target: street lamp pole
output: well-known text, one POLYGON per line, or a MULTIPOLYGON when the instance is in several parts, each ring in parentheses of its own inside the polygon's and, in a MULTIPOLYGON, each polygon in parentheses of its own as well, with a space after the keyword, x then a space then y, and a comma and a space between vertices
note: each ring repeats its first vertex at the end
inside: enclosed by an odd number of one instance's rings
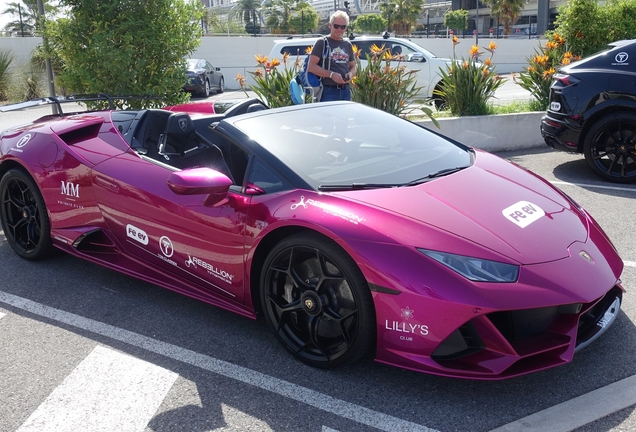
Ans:
POLYGON ((475 30, 475 45, 478 45, 479 31, 479 0, 476 0, 476 11, 475 30))

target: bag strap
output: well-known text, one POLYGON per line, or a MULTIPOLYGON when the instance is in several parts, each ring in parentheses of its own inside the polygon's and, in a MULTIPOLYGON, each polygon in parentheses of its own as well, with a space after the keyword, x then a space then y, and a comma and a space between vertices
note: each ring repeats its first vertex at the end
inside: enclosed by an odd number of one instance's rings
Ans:
POLYGON ((325 58, 327 59, 328 63, 328 67, 324 69, 331 70, 330 69, 330 64, 331 58, 329 54, 330 50, 330 47, 327 36, 324 36, 324 40, 323 55, 322 59, 323 67, 324 68, 325 58))

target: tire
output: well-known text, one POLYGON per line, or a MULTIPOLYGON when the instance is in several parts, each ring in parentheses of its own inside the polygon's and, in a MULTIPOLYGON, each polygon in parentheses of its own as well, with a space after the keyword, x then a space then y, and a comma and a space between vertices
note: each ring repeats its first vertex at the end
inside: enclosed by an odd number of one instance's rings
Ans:
POLYGON ((261 303, 265 318, 282 344, 299 360, 314 367, 327 368, 354 362, 368 353, 375 345, 375 315, 372 298, 365 278, 351 257, 336 244, 316 233, 301 233, 289 237, 276 245, 265 260, 260 285, 261 303))
POLYGON ((584 153, 586 161, 594 173, 605 180, 618 183, 629 183, 636 182, 636 114, 629 112, 617 112, 603 117, 594 123, 586 136, 584 144, 584 153))
POLYGON ((20 257, 29 260, 39 260, 52 255, 55 250, 52 244, 50 232, 50 222, 44 201, 37 186, 30 176, 19 169, 10 169, 2 178, 0 182, 0 217, 3 231, 10 246, 20 257))
POLYGON ((210 96, 211 93, 210 88, 210 84, 208 79, 206 79, 205 84, 204 90, 204 94, 203 94, 206 98, 210 96))
POLYGON ((219 85, 219 88, 217 93, 219 94, 223 93, 225 89, 224 82, 224 77, 221 77, 219 85))

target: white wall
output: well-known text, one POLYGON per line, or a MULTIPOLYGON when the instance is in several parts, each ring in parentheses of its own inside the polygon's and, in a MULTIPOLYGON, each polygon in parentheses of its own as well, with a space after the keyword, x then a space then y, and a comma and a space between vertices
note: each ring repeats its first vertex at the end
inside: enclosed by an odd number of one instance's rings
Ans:
MULTIPOLYGON (((203 58, 222 69, 227 89, 239 89, 236 79, 237 73, 250 78, 248 71, 256 70, 255 54, 269 55, 274 41, 282 38, 265 36, 255 37, 204 37, 201 44, 191 56, 195 58, 203 58)), ((520 72, 527 66, 527 59, 535 54, 535 50, 539 49, 540 43, 544 45, 546 41, 535 39, 491 39, 481 37, 478 42, 480 47, 488 46, 491 41, 495 41, 498 47, 492 60, 498 73, 520 72)), ((28 37, 26 38, 0 38, 0 49, 11 49, 18 59, 17 63, 21 65, 28 61, 34 48, 41 43, 41 38, 28 37)), ((439 39, 413 38, 412 41, 441 57, 453 57, 452 43, 450 39, 439 39)), ((474 38, 460 39, 460 43, 455 48, 457 58, 468 57, 468 51, 474 43, 474 38)), ((484 50, 485 54, 490 54, 484 50)))

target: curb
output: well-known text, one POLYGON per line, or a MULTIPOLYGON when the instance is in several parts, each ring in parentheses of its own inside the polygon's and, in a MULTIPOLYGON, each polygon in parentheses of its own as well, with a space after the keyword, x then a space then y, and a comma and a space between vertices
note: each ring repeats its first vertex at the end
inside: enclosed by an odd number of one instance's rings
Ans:
POLYGON ((523 113, 447 118, 437 119, 440 125, 439 130, 430 119, 414 122, 433 131, 438 132, 466 145, 488 151, 506 151, 541 147, 546 146, 540 131, 541 119, 545 113, 541 112, 523 113))

